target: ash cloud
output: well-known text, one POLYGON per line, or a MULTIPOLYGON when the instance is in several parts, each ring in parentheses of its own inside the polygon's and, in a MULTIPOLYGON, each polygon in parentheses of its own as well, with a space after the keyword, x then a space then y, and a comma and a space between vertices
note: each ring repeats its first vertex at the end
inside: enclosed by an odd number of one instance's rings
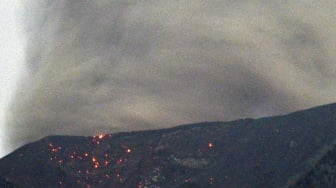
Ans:
POLYGON ((208 1, 174 1, 152 0, 146 1, 124 0, 117 1, 63 0, 55 1, 39 0, 25 4, 25 15, 27 44, 26 49, 26 71, 11 107, 8 118, 9 122, 7 128, 11 138, 9 141, 11 149, 27 142, 52 134, 89 135, 101 133, 160 128, 201 121, 225 121, 239 118, 267 116, 286 113, 296 110, 335 101, 335 46, 336 38, 335 13, 336 4, 333 0, 319 1, 208 1))

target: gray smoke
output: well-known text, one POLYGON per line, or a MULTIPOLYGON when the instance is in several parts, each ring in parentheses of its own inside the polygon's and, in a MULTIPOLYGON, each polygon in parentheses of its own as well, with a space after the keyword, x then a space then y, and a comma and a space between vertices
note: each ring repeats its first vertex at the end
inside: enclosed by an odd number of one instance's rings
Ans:
POLYGON ((335 101, 336 60, 336 2, 332 0, 317 1, 301 0, 249 0, 216 0, 212 1, 196 0, 191 1, 141 0, 57 0, 36 0, 25 3, 25 28, 27 40, 26 53, 26 72, 9 113, 7 129, 10 139, 10 149, 50 134, 90 135, 99 133, 162 128, 188 123, 204 121, 224 121, 248 117, 257 117, 281 114, 300 109, 335 101))

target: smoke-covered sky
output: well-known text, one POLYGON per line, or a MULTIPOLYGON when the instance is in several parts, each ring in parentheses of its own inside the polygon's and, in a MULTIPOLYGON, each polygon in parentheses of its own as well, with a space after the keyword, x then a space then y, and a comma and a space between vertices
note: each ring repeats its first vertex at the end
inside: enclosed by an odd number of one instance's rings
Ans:
POLYGON ((22 31, 19 23, 20 11, 22 12, 22 6, 19 0, 1 0, 0 3, 0 27, 1 25, 0 34, 0 99, 0 157, 6 153, 4 146, 7 135, 7 130, 4 126, 6 122, 5 114, 16 87, 17 81, 18 83, 18 78, 23 69, 23 40, 22 31))
POLYGON ((336 89, 334 85, 336 78, 335 52, 336 48, 336 2, 332 0, 313 1, 307 0, 250 0, 176 1, 154 0, 141 1, 135 0, 97 0, 60 0, 56 1, 36 0, 25 3, 24 25, 27 44, 25 50, 26 71, 23 80, 8 112, 6 130, 10 138, 6 142, 9 151, 20 145, 51 134, 89 135, 108 132, 161 128, 202 121, 225 121, 239 118, 275 115, 336 101, 336 89))

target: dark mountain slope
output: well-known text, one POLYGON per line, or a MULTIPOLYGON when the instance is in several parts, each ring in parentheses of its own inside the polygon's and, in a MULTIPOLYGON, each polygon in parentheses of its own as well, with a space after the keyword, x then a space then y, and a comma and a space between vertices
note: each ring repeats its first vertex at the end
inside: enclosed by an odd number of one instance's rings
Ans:
POLYGON ((316 188, 320 187, 327 188, 335 188, 336 186, 336 144, 335 142, 332 146, 326 147, 324 152, 322 153, 325 155, 321 155, 316 162, 316 166, 315 164, 310 171, 297 177, 290 187, 291 188, 316 188))
POLYGON ((9 182, 2 178, 0 178, 0 187, 3 188, 14 188, 15 186, 9 182))
POLYGON ((293 113, 287 115, 254 120, 248 119, 222 123, 224 122, 203 123, 181 126, 169 129, 123 133, 90 137, 50 136, 31 144, 26 145, 0 160, 0 176, 20 187, 161 187, 281 187, 296 183, 296 178, 307 174, 323 155, 323 148, 330 147, 334 143, 336 130, 336 104, 331 104, 293 113))

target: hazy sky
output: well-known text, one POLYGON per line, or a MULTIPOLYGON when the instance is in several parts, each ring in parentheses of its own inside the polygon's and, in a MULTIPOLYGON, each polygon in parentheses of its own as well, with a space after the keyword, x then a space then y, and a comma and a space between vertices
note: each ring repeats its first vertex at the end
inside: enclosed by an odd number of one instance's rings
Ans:
POLYGON ((334 102, 336 97, 334 84, 336 80, 335 50, 336 38, 336 4, 334 0, 315 1, 293 0, 257 0, 243 1, 220 0, 206 1, 202 0, 182 1, 150 0, 146 1, 130 0, 118 0, 114 1, 102 0, 61 0, 55 1, 37 0, 25 3, 25 37, 27 44, 25 51, 26 74, 7 113, 6 135, 7 151, 23 144, 51 134, 91 135, 103 132, 112 132, 169 127, 181 124, 205 121, 224 121, 248 117, 257 117, 281 114, 317 105, 334 102))
POLYGON ((0 60, 0 113, 0 139, 0 156, 5 155, 4 147, 4 143, 5 139, 3 138, 7 137, 5 125, 5 115, 6 109, 13 94, 17 81, 19 75, 23 68, 23 40, 22 31, 19 27, 23 25, 18 22, 18 16, 22 10, 22 6, 18 0, 0 0, 0 27, 1 25, 0 34, 0 55, 1 53, 0 60))

